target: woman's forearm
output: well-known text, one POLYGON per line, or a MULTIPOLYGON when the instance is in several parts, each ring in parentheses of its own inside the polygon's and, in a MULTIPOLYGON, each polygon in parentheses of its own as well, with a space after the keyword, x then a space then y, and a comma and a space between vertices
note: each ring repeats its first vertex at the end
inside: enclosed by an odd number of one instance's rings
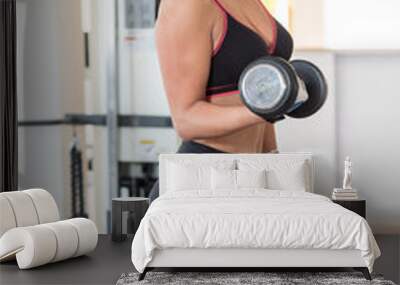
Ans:
POLYGON ((265 122, 261 118, 255 115, 244 106, 220 106, 209 103, 205 101, 198 101, 188 108, 181 114, 174 117, 174 123, 179 135, 185 140, 200 139, 204 139, 227 135, 231 133, 253 125, 265 122))

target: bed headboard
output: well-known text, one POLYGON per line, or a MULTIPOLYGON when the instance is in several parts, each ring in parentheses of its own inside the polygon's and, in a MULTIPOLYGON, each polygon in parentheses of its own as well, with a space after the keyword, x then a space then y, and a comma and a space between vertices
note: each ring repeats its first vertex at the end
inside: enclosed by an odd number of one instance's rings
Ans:
POLYGON ((315 169, 313 157, 311 153, 282 153, 278 154, 161 154, 159 158, 159 179, 160 195, 166 192, 166 187, 165 182, 167 178, 167 169, 168 162, 180 161, 185 160, 194 160, 208 162, 215 160, 230 160, 237 161, 241 159, 264 159, 271 160, 271 164, 272 163, 277 160, 283 160, 288 161, 292 160, 297 161, 303 161, 307 163, 309 171, 307 171, 307 177, 309 188, 305 190, 308 192, 313 192, 314 184, 314 175, 315 169))

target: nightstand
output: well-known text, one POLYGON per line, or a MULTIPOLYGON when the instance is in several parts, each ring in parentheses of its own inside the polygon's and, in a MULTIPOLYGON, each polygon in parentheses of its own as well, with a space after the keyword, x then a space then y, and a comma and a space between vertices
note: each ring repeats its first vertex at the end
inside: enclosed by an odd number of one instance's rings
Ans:
POLYGON ((354 212, 361 216, 361 217, 366 218, 366 200, 360 199, 356 199, 358 200, 331 200, 335 203, 338 204, 347 209, 354 212))
POLYGON ((127 234, 134 234, 138 228, 141 220, 144 216, 149 206, 149 199, 140 197, 131 197, 127 198, 116 198, 112 199, 112 240, 120 242, 126 240, 126 235, 122 233, 123 212, 128 212, 132 214, 134 218, 133 224, 133 228, 127 234))

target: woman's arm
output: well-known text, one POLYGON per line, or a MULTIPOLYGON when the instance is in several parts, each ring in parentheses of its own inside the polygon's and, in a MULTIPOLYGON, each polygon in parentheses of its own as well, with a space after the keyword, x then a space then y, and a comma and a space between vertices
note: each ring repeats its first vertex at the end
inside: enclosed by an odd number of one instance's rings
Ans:
POLYGON ((157 45, 162 74, 175 128, 180 136, 185 140, 200 139, 222 136, 255 124, 263 122, 261 118, 253 114, 245 106, 217 106, 206 101, 205 94, 209 73, 214 44, 213 35, 220 16, 213 5, 212 0, 162 0, 156 29, 157 45))
POLYGON ((273 124, 266 122, 265 129, 265 133, 263 145, 263 152, 265 153, 276 152, 278 151, 277 147, 276 136, 275 128, 273 124))

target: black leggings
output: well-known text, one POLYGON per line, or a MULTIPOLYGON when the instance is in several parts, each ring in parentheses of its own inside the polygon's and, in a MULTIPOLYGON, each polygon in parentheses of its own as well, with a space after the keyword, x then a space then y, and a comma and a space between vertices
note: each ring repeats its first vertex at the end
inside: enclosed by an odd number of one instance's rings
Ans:
MULTIPOLYGON (((187 141, 182 143, 177 152, 177 153, 186 154, 193 154, 199 153, 197 154, 216 153, 225 153, 223 152, 213 148, 191 141, 187 141)), ((159 181, 157 180, 153 186, 153 187, 149 195, 150 201, 150 203, 156 199, 159 195, 159 181)))

